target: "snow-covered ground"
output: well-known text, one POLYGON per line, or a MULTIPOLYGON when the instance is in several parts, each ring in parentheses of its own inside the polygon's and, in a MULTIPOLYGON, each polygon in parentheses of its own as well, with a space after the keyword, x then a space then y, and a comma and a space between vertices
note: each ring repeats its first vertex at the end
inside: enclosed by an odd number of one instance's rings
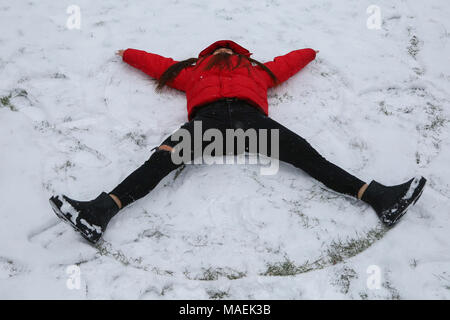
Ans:
POLYGON ((367 299, 450 298, 450 104, 450 5, 447 0, 411 1, 252 0, 244 1, 173 0, 143 1, 100 1, 0 0, 0 298, 63 298, 86 299, 120 298, 165 299, 367 299), (321 51, 317 59, 286 83, 269 92, 270 115, 311 142, 325 157, 365 180, 375 179, 385 184, 398 184, 420 174, 429 180, 422 197, 397 226, 388 232, 381 227, 373 210, 361 202, 335 194, 295 168, 284 164, 275 176, 261 176, 256 165, 190 166, 167 177, 150 195, 124 210, 111 223, 102 243, 94 248, 54 215, 47 200, 53 193, 64 193, 79 200, 95 198, 101 191, 109 191, 150 156, 150 150, 186 120, 185 96, 172 89, 156 95, 154 82, 113 55, 116 49, 137 48, 179 59, 194 57, 209 44, 220 39, 231 39, 248 48, 256 60, 267 61, 292 50, 307 47, 321 51), (66 28, 67 7, 74 4, 81 8, 81 30, 66 28), (367 29, 367 8, 373 4, 381 8, 382 29, 367 29), (76 289, 77 272, 69 274, 79 266, 80 289, 76 289))

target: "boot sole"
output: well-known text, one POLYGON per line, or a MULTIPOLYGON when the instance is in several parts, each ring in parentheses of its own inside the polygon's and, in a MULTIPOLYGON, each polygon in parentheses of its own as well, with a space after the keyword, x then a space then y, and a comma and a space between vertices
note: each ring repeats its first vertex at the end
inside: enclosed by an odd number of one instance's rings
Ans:
POLYGON ((386 225, 389 227, 391 227, 394 225, 399 221, 399 219, 403 217, 411 206, 415 205, 418 200, 421 196, 423 192, 427 180, 425 178, 421 177, 421 179, 417 188, 420 191, 415 191, 415 196, 413 193, 412 199, 413 199, 397 216, 393 221, 386 225))
POLYGON ((85 234, 83 230, 79 228, 69 219, 63 214, 56 203, 50 197, 49 201, 52 208, 57 217, 69 225, 85 239, 89 242, 93 244, 94 244, 99 240, 95 241, 91 239, 85 234))

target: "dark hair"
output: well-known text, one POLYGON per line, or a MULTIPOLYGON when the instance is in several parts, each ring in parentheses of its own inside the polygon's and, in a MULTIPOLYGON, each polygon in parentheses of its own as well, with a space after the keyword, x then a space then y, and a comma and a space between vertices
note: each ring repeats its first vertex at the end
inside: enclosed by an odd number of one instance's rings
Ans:
MULTIPOLYGON (((231 65, 231 55, 227 53, 220 53, 215 55, 209 60, 207 65, 204 68, 204 70, 209 70, 216 65, 220 68, 226 67, 233 70, 241 65, 242 59, 246 60, 250 63, 246 63, 245 66, 250 73, 249 66, 253 63, 257 65, 267 72, 276 85, 279 81, 273 72, 266 66, 262 63, 256 60, 241 54, 237 54, 239 58, 237 63, 233 68, 231 65)), ((212 54, 205 56, 201 58, 190 58, 179 62, 174 64, 167 69, 165 71, 158 80, 157 83, 156 91, 161 91, 166 84, 176 78, 176 77, 183 69, 196 64, 197 68, 203 60, 208 56, 213 55, 212 54)))

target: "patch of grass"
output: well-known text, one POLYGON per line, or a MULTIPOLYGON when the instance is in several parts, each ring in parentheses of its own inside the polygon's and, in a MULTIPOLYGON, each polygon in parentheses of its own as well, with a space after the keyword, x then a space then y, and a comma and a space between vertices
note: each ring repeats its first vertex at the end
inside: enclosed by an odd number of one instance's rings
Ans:
POLYGON ((10 103, 12 102, 10 101, 11 97, 9 94, 8 96, 4 96, 0 97, 0 107, 7 107, 12 111, 18 111, 16 107, 10 103))
POLYGON ((17 89, 12 90, 12 92, 10 94, 12 98, 19 97, 29 98, 28 97, 28 92, 26 90, 17 88, 17 89))
POLYGON ((267 264, 267 270, 260 275, 269 276, 293 276, 299 274, 308 272, 314 270, 321 269, 325 266, 322 259, 316 261, 311 263, 307 261, 301 265, 298 266, 292 261, 285 257, 285 261, 272 264, 267 264))
POLYGON ((411 113, 415 110, 413 109, 415 108, 411 107, 405 106, 407 107, 401 108, 398 110, 402 112, 404 112, 402 113, 409 114, 411 113))
POLYGON ((304 214, 300 211, 298 210, 294 210, 299 216, 301 218, 302 224, 304 228, 311 228, 319 225, 320 223, 318 219, 316 218, 308 218, 310 217, 304 214))
POLYGON ((201 274, 197 276, 193 277, 191 277, 188 271, 185 271, 184 274, 189 280, 214 281, 219 279, 219 277, 225 277, 230 280, 234 280, 242 278, 246 276, 246 273, 229 268, 210 268, 212 267, 205 269, 203 268, 201 274))
POLYGON ((421 87, 411 87, 409 90, 411 94, 415 95, 422 98, 428 95, 430 95, 426 90, 425 88, 421 87))
POLYGON ((311 262, 307 261, 301 265, 297 265, 286 256, 284 261, 270 264, 267 264, 267 270, 259 275, 268 276, 291 276, 325 268, 325 267, 337 264, 362 252, 371 246, 376 241, 382 238, 388 229, 380 225, 380 227, 372 229, 362 236, 353 238, 348 238, 344 241, 338 240, 333 241, 326 251, 315 261, 311 262))
POLYGON ((420 76, 424 74, 425 72, 425 70, 417 67, 415 67, 411 69, 416 73, 416 74, 420 76))
POLYGON ((173 181, 175 181, 183 171, 184 170, 186 166, 184 164, 178 169, 177 169, 174 175, 173 181))
POLYGON ((368 298, 368 294, 365 292, 360 292, 359 295, 360 296, 362 300, 367 300, 368 298))
POLYGON ((229 273, 225 276, 230 280, 236 280, 242 278, 246 276, 246 273, 244 272, 237 271, 235 272, 229 273))
POLYGON ((339 239, 332 242, 326 253, 328 261, 333 265, 343 261, 358 254, 362 252, 372 245, 376 241, 382 238, 388 229, 382 227, 369 230, 363 237, 349 238, 343 241, 339 239))
POLYGON ((390 297, 391 300, 400 300, 401 298, 398 290, 393 286, 389 280, 385 280, 387 281, 383 282, 382 286, 388 290, 391 296, 390 297))
POLYGON ((356 149, 360 151, 363 151, 368 149, 367 144, 363 141, 354 139, 352 140, 351 140, 349 144, 352 149, 356 149))
POLYGON ((209 268, 208 269, 204 271, 203 275, 197 280, 201 280, 208 281, 218 280, 219 275, 221 274, 220 271, 209 268))
POLYGON ((219 300, 229 296, 229 292, 225 291, 222 291, 208 290, 207 293, 210 299, 219 300))
POLYGON ((142 262, 142 257, 137 258, 126 256, 122 251, 113 249, 112 245, 104 240, 100 240, 95 246, 97 250, 97 257, 101 256, 105 256, 109 257, 126 266, 134 267, 134 268, 146 271, 151 271, 159 275, 168 276, 173 276, 175 272, 168 270, 163 270, 156 267, 152 267, 148 265, 144 265, 142 262))
POLYGON ((267 95, 270 100, 271 105, 273 105, 275 106, 281 103, 283 103, 287 101, 292 101, 294 97, 285 92, 281 95, 280 95, 276 93, 267 95))
POLYGON ((283 262, 279 262, 274 264, 269 264, 268 263, 266 272, 261 275, 272 276, 290 276, 298 274, 298 268, 291 260, 287 259, 283 262))
POLYGON ((158 240, 162 238, 163 237, 168 237, 167 235, 158 230, 152 229, 153 230, 146 229, 148 230, 144 230, 139 237, 142 238, 142 237, 149 238, 154 238, 158 240))
POLYGON ((424 126, 425 131, 426 130, 430 130, 434 131, 444 126, 448 120, 444 118, 439 115, 437 115, 431 119, 431 123, 424 126))
POLYGON ((67 76, 66 75, 62 73, 57 72, 53 74, 52 77, 56 79, 67 79, 67 76))
POLYGON ((108 256, 119 262, 125 266, 127 266, 132 265, 141 269, 147 269, 144 267, 140 266, 142 262, 142 258, 135 258, 127 257, 122 251, 118 250, 114 250, 111 245, 105 241, 100 241, 100 242, 95 245, 95 246, 97 250, 97 254, 101 256, 108 256))
POLYGON ((386 105, 384 101, 381 101, 379 104, 380 108, 378 109, 387 116, 392 115, 392 114, 393 113, 388 110, 386 105))
POLYGON ((442 107, 438 105, 432 103, 428 101, 427 103, 426 101, 426 107, 425 112, 430 115, 435 115, 437 113, 442 111, 442 107))
POLYGON ((62 171, 63 171, 67 173, 71 168, 75 167, 75 164, 69 160, 67 160, 62 164, 58 166, 55 166, 54 170, 57 172, 62 171))
POLYGON ((418 151, 417 150, 415 154, 416 158, 416 164, 420 164, 421 158, 420 160, 420 155, 418 151))
POLYGON ((169 291, 173 290, 173 289, 172 285, 165 285, 161 290, 160 295, 163 296, 169 291))
POLYGON ((74 263, 74 265, 78 266, 82 266, 80 265, 88 263, 90 262, 95 259, 95 258, 93 259, 83 259, 78 261, 74 263))
POLYGON ((9 105, 10 103, 10 96, 2 96, 0 99, 0 103, 5 106, 9 105))
POLYGON ((413 35, 410 40, 409 43, 410 44, 407 48, 409 54, 415 59, 420 50, 419 46, 420 42, 417 36, 415 35, 413 35))
POLYGON ((147 137, 145 134, 141 134, 134 132, 130 132, 125 135, 125 138, 132 140, 136 145, 140 147, 144 147, 147 145, 146 141, 147 137))
POLYGON ((14 261, 8 258, 0 256, 0 270, 6 271, 7 274, 10 278, 17 275, 21 272, 24 271, 22 267, 18 266, 14 261))
POLYGON ((337 278, 332 283, 332 284, 340 287, 340 291, 344 294, 348 294, 350 286, 352 280, 358 278, 358 276, 354 269, 345 266, 336 274, 337 278))
POLYGON ((18 109, 12 104, 11 100, 17 97, 23 97, 27 99, 28 99, 28 92, 23 89, 18 88, 11 90, 6 96, 0 96, 0 107, 6 107, 10 109, 12 111, 18 111, 18 109))
MULTIPOLYGON (((416 125, 416 129, 426 141, 426 143, 433 147, 437 150, 440 150, 442 141, 441 134, 442 130, 447 124, 450 121, 443 112, 444 109, 442 105, 436 102, 437 100, 431 94, 427 94, 431 99, 432 102, 426 100, 426 106, 425 104, 424 109, 427 115, 427 123, 423 123, 416 125)), ((426 161, 428 164, 431 159, 428 155, 426 161)), ((421 160, 422 164, 425 161, 421 160)))

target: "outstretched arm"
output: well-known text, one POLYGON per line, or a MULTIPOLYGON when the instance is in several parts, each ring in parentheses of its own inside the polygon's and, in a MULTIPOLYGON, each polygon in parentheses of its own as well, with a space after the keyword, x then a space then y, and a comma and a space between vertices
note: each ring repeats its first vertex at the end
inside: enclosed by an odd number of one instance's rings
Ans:
MULTIPOLYGON (((275 74, 279 81, 278 83, 282 83, 291 77, 302 69, 310 62, 315 59, 316 55, 319 51, 316 51, 310 48, 295 50, 285 55, 281 56, 275 57, 273 61, 267 62, 263 64, 266 66, 275 74)), ((269 88, 276 85, 270 77, 266 76, 269 85, 268 86, 269 88)))
MULTIPOLYGON (((171 58, 167 58, 156 54, 134 49, 118 50, 117 54, 123 58, 123 61, 138 69, 142 71, 151 77, 155 79, 159 79, 162 75, 169 67, 178 62, 171 58)), ((168 83, 168 85, 181 91, 185 91, 185 87, 187 71, 184 68, 178 75, 175 79, 168 83)))

